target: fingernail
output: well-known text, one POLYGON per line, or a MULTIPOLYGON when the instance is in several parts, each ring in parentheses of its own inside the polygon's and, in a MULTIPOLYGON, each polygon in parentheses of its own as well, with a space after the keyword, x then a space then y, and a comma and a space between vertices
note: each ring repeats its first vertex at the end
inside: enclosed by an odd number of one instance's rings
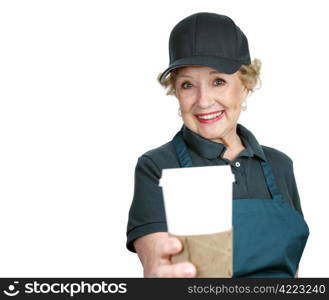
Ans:
POLYGON ((194 276, 195 274, 195 269, 192 267, 188 267, 184 269, 184 272, 186 276, 194 276))

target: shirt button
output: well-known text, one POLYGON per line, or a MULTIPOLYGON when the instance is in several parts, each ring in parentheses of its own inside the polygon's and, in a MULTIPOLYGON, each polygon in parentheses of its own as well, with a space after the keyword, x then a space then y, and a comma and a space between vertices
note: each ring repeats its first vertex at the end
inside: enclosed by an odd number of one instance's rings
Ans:
POLYGON ((235 165, 236 167, 240 167, 240 162, 236 162, 235 165))

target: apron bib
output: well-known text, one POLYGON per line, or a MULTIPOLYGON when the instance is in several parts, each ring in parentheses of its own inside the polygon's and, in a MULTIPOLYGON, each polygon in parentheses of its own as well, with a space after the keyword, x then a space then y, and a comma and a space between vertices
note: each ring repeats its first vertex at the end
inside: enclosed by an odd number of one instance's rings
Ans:
MULTIPOLYGON (((271 195, 272 199, 233 199, 232 215, 233 225, 233 277, 294 277, 309 235, 309 229, 302 215, 298 212, 288 203, 284 200, 276 184, 272 170, 268 162, 260 161, 266 181, 266 183, 271 195)), ((187 149, 187 147, 180 130, 171 141, 177 153, 181 167, 192 167, 192 161, 187 149)))

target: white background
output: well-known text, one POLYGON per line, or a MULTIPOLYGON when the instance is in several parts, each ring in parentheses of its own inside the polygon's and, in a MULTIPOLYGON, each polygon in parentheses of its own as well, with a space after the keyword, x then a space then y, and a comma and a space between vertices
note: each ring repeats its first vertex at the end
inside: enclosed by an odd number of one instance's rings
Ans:
POLYGON ((329 20, 327 16, 326 1, 198 1, 65 1, 0 1, 0 264, 0 277, 41 276, 142 277, 142 269, 137 256, 125 249, 127 219, 133 193, 134 168, 138 157, 146 151, 169 141, 180 128, 182 122, 177 115, 178 104, 175 98, 167 96, 155 77, 168 66, 168 40, 171 29, 179 21, 190 14, 202 11, 214 12, 230 16, 245 33, 249 41, 251 57, 262 59, 262 87, 248 99, 248 109, 241 117, 240 122, 253 132, 261 144, 274 147, 288 154, 293 160, 304 215, 311 232, 300 266, 300 277, 327 277, 329 273, 328 216, 328 159, 327 150, 328 124, 328 36, 329 20))

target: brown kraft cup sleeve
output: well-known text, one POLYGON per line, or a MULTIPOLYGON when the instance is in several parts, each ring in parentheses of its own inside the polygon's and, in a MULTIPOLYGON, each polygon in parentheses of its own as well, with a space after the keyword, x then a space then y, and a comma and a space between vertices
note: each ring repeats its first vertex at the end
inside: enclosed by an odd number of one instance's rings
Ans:
POLYGON ((180 236, 169 234, 172 236, 176 237, 182 241, 183 245, 183 250, 179 253, 171 257, 172 263, 184 262, 188 261, 194 264, 197 270, 197 277, 208 277, 229 278, 233 276, 232 237, 232 229, 222 232, 211 234, 180 236))

